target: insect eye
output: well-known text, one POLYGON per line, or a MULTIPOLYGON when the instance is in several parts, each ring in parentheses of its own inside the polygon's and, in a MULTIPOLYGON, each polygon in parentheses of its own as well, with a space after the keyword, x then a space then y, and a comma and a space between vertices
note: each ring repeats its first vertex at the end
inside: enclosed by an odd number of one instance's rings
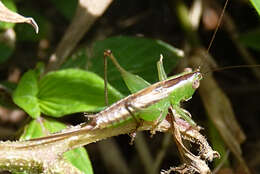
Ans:
POLYGON ((192 85, 193 90, 194 89, 197 89, 198 88, 200 84, 200 80, 195 80, 192 85))

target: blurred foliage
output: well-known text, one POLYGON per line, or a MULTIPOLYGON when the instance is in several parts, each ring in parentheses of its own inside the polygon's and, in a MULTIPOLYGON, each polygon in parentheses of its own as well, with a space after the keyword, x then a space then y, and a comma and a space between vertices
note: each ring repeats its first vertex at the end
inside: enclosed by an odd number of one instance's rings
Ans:
POLYGON ((240 42, 247 46, 248 47, 253 49, 257 51, 260 51, 260 28, 257 28, 251 31, 249 31, 240 35, 239 38, 240 42))
POLYGON ((260 16, 260 1, 258 0, 250 0, 251 3, 258 13, 260 16))
MULTIPOLYGON (((0 94, 0 107, 14 108, 14 104, 9 104, 8 95, 12 95, 14 103, 25 111, 33 119, 25 125, 24 131, 20 139, 27 139, 44 136, 43 128, 37 120, 43 120, 44 127, 51 133, 59 131, 67 127, 63 122, 64 116, 71 114, 76 121, 78 112, 97 112, 105 108, 104 95, 104 85, 102 77, 104 76, 103 53, 105 49, 110 49, 118 60, 119 64, 129 72, 138 75, 150 83, 158 82, 156 63, 162 53, 166 73, 170 74, 182 56, 179 50, 171 45, 177 45, 181 47, 186 44, 186 39, 174 15, 171 3, 164 1, 115 1, 104 15, 85 36, 77 47, 58 70, 44 74, 44 63, 48 62, 49 57, 63 36, 75 13, 78 0, 72 0, 68 1, 60 0, 41 1, 1 0, 8 8, 25 16, 32 16, 40 27, 38 36, 32 27, 25 24, 15 24, 0 22, 1 36, 9 29, 14 30, 16 37, 11 44, 4 39, 0 40, 0 86, 5 92, 0 94), (11 67, 18 67, 22 74, 18 83, 8 82, 11 67), (145 36, 136 37, 140 33, 145 36), (59 118, 58 120, 52 118, 59 118)), ((108 79, 110 83, 109 90, 109 102, 112 104, 130 93, 116 67, 108 59, 108 79)), ((260 49, 260 37, 259 22, 252 22, 255 26, 244 29, 243 19, 238 17, 237 23, 242 23, 239 27, 246 31, 239 35, 239 41, 248 47, 254 49, 257 53, 260 49)), ((91 163, 85 150, 81 148, 65 153, 65 158, 78 168, 85 173, 92 173, 91 163)), ((214 130, 209 130, 212 135, 213 145, 225 154, 225 147, 214 130)), ((233 48, 224 49, 225 45, 230 45, 224 41, 218 54, 231 54, 233 48)), ((260 15, 260 0, 250 0, 256 10, 260 15)), ((256 16, 255 12, 246 22, 253 21, 256 16)), ((208 32, 202 28, 202 35, 208 32)), ((247 9, 249 4, 243 4, 247 9)), ((233 2, 242 6, 240 2, 233 2)))
POLYGON ((51 1, 53 4, 57 9, 66 19, 71 20, 76 10, 77 2, 79 1, 75 0, 66 1, 62 0, 51 0, 51 1))

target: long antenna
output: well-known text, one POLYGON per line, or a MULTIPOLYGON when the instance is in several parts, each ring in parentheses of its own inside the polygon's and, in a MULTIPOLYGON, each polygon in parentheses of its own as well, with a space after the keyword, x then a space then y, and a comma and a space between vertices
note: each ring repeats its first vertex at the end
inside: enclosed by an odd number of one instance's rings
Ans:
POLYGON ((217 33, 222 21, 226 8, 229 1, 230 0, 226 0, 226 2, 225 3, 219 19, 218 20, 217 26, 211 38, 209 45, 207 49, 207 53, 209 53, 209 51, 212 45, 217 33))
POLYGON ((260 67, 260 63, 259 65, 240 65, 228 66, 220 68, 218 68, 205 72, 204 74, 210 73, 218 71, 220 71, 232 69, 236 69, 240 68, 238 69, 245 68, 259 68, 260 67))
MULTIPOLYGON (((217 23, 217 27, 216 27, 212 36, 209 43, 208 47, 206 51, 206 55, 205 54, 203 57, 203 59, 202 59, 201 59, 199 64, 201 65, 202 64, 202 66, 202 67, 199 68, 203 69, 203 65, 202 62, 204 62, 202 61, 206 59, 206 56, 208 53, 209 55, 209 52, 212 46, 215 39, 217 33, 222 22, 222 20, 224 16, 227 6, 229 2, 229 0, 226 0, 222 10, 219 18, 217 23)), ((209 72, 208 70, 207 73, 209 72)))

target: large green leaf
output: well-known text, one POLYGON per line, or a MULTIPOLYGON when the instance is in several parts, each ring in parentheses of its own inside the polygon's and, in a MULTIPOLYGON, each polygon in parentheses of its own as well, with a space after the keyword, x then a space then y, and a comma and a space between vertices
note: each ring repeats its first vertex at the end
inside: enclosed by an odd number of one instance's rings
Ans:
POLYGON ((258 13, 260 17, 260 1, 258 0, 250 0, 251 3, 254 7, 258 13))
MULTIPOLYGON (((81 70, 77 69, 66 69, 58 71, 49 73, 40 80, 39 85, 39 91, 38 95, 37 95, 41 111, 45 114, 50 116, 59 117, 64 115, 73 113, 78 112, 91 112, 99 110, 105 106, 104 97, 104 80, 94 73, 81 70)), ((121 94, 109 85, 108 87, 109 91, 109 98, 110 104, 118 100, 123 97, 121 94)))
MULTIPOLYGON (((39 117, 41 113, 51 116, 56 117, 61 117, 68 114, 79 112, 95 112, 100 110, 105 107, 104 96, 104 80, 94 73, 82 70, 76 69, 67 69, 58 71, 51 72, 46 75, 37 83, 37 74, 31 70, 24 74, 15 91, 13 95, 13 99, 15 103, 20 107, 24 109, 31 117, 35 118, 39 117)), ((109 99, 110 104, 115 102, 124 96, 112 87, 113 86, 108 85, 108 89, 109 99)))
POLYGON ((39 105, 37 96, 38 92, 38 85, 36 73, 32 70, 30 70, 24 74, 21 79, 16 89, 13 94, 13 99, 15 103, 16 104, 27 112, 32 118, 36 118, 40 116, 41 111, 39 105))
MULTIPOLYGON (((105 49, 110 49, 118 60, 119 64, 127 70, 142 77, 147 81, 151 83, 158 81, 157 74, 156 63, 159 59, 161 53, 164 57, 165 67, 166 73, 169 73, 176 64, 180 57, 180 50, 173 47, 168 44, 158 40, 136 37, 119 36, 106 39, 102 41, 98 41, 94 46, 94 53, 93 57, 89 61, 89 70, 95 72, 103 77, 103 53, 105 49)), ((120 74, 110 60, 108 63, 108 79, 111 84, 117 89, 126 94, 128 91, 123 82, 122 78, 120 74)))
MULTIPOLYGON (((86 174, 93 174, 92 166, 86 150, 84 149, 86 148, 76 148, 76 149, 68 151, 69 152, 64 153, 63 157, 67 160, 74 166, 86 174)), ((41 124, 36 120, 32 120, 25 128, 24 132, 20 138, 20 140, 26 140, 43 136, 45 136, 42 129, 43 128, 41 124)), ((43 125, 46 130, 51 133, 57 132, 67 127, 66 126, 66 125, 60 122, 56 121, 52 119, 42 119, 43 125)))

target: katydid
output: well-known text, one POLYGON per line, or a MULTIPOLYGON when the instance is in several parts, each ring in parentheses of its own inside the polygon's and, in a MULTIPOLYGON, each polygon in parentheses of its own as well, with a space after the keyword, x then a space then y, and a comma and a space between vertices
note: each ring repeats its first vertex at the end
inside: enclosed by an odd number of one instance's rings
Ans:
MULTIPOLYGON (((186 116, 188 121, 190 119, 188 112, 180 107, 180 103, 183 101, 186 101, 190 99, 195 91, 199 87, 199 83, 202 78, 202 74, 200 73, 199 69, 194 71, 186 71, 178 75, 165 79, 166 76, 162 66, 162 58, 158 63, 159 77, 162 81, 158 82, 147 87, 122 99, 108 107, 104 110, 96 114, 90 116, 91 120, 90 123, 86 123, 82 124, 80 128, 73 131, 67 132, 58 133, 53 135, 41 138, 34 139, 34 140, 45 139, 49 139, 56 138, 60 137, 61 139, 66 137, 66 135, 77 135, 84 132, 89 130, 106 128, 112 126, 116 126, 122 124, 126 124, 126 122, 135 118, 156 123, 157 122, 164 119, 168 113, 168 109, 172 104, 175 115, 181 117, 186 116)), ((189 122, 193 125, 191 126, 196 126, 196 124, 192 121, 189 122)))
MULTIPOLYGON (((168 112, 168 108, 172 105, 175 115, 181 117, 191 124, 195 128, 196 124, 191 118, 189 112, 180 107, 181 101, 186 101, 191 98, 195 90, 189 91, 184 84, 183 87, 176 89, 167 97, 163 97, 163 89, 158 90, 159 94, 162 99, 157 103, 145 108, 141 107, 137 107, 133 100, 125 106, 129 107, 134 106, 131 108, 139 110, 136 116, 132 115, 138 120, 141 119, 146 121, 150 121, 157 122, 165 118, 168 112)), ((146 87, 150 84, 137 75, 133 75, 122 68, 117 61, 110 50, 106 50, 104 53, 105 57, 110 57, 110 58, 116 66, 120 72, 127 86, 132 93, 134 93, 146 87)), ((164 56, 160 55, 160 59, 157 63, 158 77, 160 81, 167 80, 167 76, 164 70, 162 60, 164 56)), ((170 79, 179 77, 192 72, 191 68, 186 68, 185 72, 181 73, 170 78, 170 79)), ((199 80, 194 82, 193 89, 197 89, 199 85, 199 80), (195 83, 198 82, 198 84, 195 83)), ((150 98, 157 98, 152 92, 150 98)), ((151 101, 154 99, 146 99, 151 101)), ((134 113, 130 109, 129 112, 134 113)), ((199 73, 199 70, 195 71, 199 73)), ((108 79, 105 76, 104 79, 108 79)), ((137 96, 141 96, 138 93, 137 96)))

